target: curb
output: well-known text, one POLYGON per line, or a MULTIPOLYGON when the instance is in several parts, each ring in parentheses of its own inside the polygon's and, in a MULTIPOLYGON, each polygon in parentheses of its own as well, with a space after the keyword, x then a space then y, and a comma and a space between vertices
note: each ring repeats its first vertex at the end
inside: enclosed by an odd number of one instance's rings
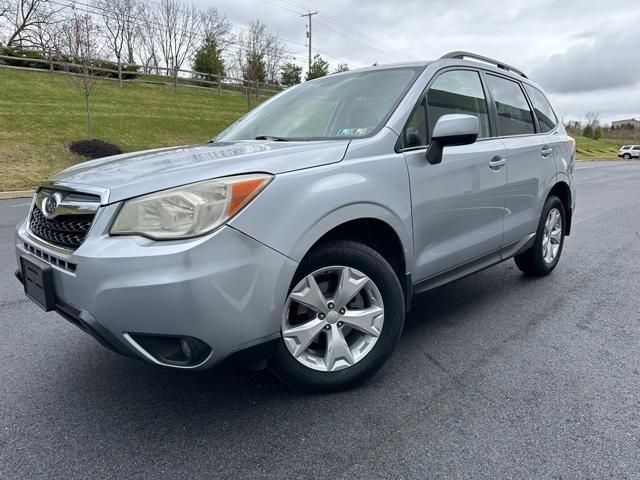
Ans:
POLYGON ((25 191, 18 191, 0 192, 0 200, 11 199, 25 198, 29 198, 33 196, 34 191, 32 190, 29 190, 25 191))

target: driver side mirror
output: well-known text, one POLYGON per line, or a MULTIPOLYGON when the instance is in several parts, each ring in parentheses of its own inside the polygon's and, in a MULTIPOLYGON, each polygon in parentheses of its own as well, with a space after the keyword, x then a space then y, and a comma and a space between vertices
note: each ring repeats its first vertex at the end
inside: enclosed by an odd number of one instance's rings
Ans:
POLYGON ((475 116, 463 114, 448 114, 440 117, 435 125, 429 147, 426 153, 426 159, 431 164, 438 164, 442 162, 443 148, 447 146, 456 146, 472 144, 477 140, 479 133, 479 119, 475 116))

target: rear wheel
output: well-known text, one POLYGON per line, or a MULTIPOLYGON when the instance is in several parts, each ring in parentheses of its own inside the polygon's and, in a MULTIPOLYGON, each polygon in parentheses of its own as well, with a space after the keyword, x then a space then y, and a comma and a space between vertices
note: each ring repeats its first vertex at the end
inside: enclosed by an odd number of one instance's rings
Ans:
POLYGON ((556 266, 561 256, 565 234, 566 219, 564 206, 558 197, 550 195, 545 203, 539 223, 534 244, 530 249, 515 257, 515 262, 519 269, 527 274, 537 276, 544 276, 549 274, 556 266))
POLYGON ((278 377, 295 388, 312 391, 338 391, 355 386, 373 375, 387 361, 399 339, 404 321, 404 299, 402 289, 394 270, 379 253, 365 245, 349 241, 339 241, 326 244, 312 251, 300 265, 284 308, 282 324, 282 339, 269 365, 278 377))

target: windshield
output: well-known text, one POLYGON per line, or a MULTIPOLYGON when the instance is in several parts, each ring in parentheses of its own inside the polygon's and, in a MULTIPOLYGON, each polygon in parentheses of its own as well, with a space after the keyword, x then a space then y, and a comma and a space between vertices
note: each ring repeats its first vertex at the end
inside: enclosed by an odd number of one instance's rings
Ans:
POLYGON ((399 67, 394 68, 356 72, 324 77, 287 90, 261 105, 221 133, 215 140, 224 141, 250 140, 260 138, 287 140, 300 140, 334 138, 355 138, 365 136, 378 130, 391 112, 401 97, 411 85, 421 69, 416 67, 399 67))

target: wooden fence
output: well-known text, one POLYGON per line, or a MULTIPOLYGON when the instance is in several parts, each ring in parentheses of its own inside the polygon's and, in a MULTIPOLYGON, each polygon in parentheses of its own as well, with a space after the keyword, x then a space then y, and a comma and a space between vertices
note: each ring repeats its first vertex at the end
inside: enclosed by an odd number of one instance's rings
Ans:
MULTIPOLYGON (((283 90, 282 86, 266 82, 248 81, 244 79, 218 75, 212 75, 195 71, 182 69, 175 70, 164 67, 147 67, 131 64, 123 64, 119 70, 97 66, 91 66, 92 75, 108 80, 124 83, 145 83, 174 86, 176 90, 180 88, 198 88, 216 91, 218 95, 225 93, 269 97, 283 90), (155 73, 144 73, 146 69, 155 73)), ((77 76, 86 76, 76 71, 83 65, 58 59, 53 55, 46 55, 47 58, 33 58, 25 56, 0 55, 0 68, 8 68, 28 71, 49 72, 53 79, 58 74, 77 76), (30 64, 41 64, 43 67, 25 66, 30 64)), ((98 60, 95 63, 103 65, 110 62, 98 60)))

